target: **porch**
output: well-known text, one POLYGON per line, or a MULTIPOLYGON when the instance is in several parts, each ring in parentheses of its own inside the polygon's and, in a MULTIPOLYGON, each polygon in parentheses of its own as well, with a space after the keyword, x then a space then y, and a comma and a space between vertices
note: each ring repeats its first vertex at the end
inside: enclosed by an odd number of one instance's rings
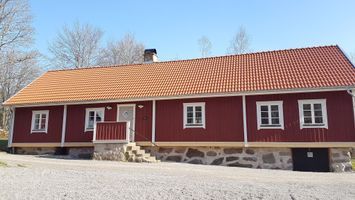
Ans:
POLYGON ((97 160, 114 160, 118 161, 139 162, 157 162, 156 158, 142 149, 134 143, 134 131, 130 127, 130 122, 99 122, 95 124, 93 137, 94 151, 93 158, 97 160))

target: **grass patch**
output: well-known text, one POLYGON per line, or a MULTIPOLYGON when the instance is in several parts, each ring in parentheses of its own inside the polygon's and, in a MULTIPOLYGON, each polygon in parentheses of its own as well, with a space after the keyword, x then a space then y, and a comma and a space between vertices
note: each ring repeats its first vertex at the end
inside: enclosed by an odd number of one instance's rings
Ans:
POLYGON ((2 161, 0 161, 0 167, 8 167, 7 163, 6 163, 2 161))
POLYGON ((354 171, 355 169, 355 158, 352 158, 351 163, 352 161, 352 167, 354 171))

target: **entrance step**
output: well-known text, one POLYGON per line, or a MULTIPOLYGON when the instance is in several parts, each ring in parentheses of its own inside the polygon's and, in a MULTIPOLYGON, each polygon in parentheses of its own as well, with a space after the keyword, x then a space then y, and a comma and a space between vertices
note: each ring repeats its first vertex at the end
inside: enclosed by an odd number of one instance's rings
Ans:
POLYGON ((141 147, 136 145, 136 143, 129 143, 126 148, 125 155, 128 162, 145 162, 152 163, 159 162, 161 161, 157 160, 155 156, 153 156, 149 153, 148 153, 143 149, 141 149, 141 147))

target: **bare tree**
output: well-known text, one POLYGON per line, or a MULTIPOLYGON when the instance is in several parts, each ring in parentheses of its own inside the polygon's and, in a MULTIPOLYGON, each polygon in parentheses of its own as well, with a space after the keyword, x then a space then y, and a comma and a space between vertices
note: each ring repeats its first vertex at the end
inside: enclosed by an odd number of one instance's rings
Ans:
POLYGON ((32 15, 31 17, 28 1, 24 0, 0 0, 0 51, 8 50, 10 49, 22 47, 28 47, 32 43, 33 39, 33 34, 34 30, 31 25, 32 21, 32 15))
POLYGON ((246 29, 242 26, 240 26, 238 31, 231 41, 230 43, 230 47, 227 49, 227 53, 230 54, 240 54, 248 52, 250 49, 250 41, 249 36, 246 31, 246 29))
POLYGON ((211 53, 212 44, 209 39, 205 36, 202 36, 198 41, 199 49, 202 57, 205 57, 210 55, 211 53))
POLYGON ((118 65, 129 64, 142 63, 144 58, 143 55, 145 47, 143 43, 137 41, 134 36, 133 34, 127 33, 121 40, 117 41, 112 41, 108 42, 106 47, 101 50, 101 55, 98 64, 101 65, 118 65))
POLYGON ((51 63, 57 68, 79 68, 96 64, 98 58, 100 41, 102 37, 102 31, 98 28, 96 28, 88 24, 82 25, 76 22, 72 27, 64 26, 62 31, 57 34, 57 36, 53 42, 49 44, 49 50, 52 54, 52 58, 50 58, 51 63))
MULTIPOLYGON (((0 74, 1 72, 0 81, 0 96, 2 103, 21 89, 38 75, 39 71, 37 63, 38 53, 35 51, 29 50, 33 41, 33 36, 34 30, 32 26, 32 16, 30 12, 29 4, 27 0, 0 0, 0 74)), ((6 108, 0 106, 0 113, 1 127, 5 129, 7 128, 10 111, 6 108)))

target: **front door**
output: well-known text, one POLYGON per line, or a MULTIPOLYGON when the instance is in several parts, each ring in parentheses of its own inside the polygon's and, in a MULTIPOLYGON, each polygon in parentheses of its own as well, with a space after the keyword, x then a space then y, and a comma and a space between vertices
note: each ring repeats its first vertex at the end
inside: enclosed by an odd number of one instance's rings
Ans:
POLYGON ((129 138, 130 142, 134 142, 135 128, 135 104, 120 104, 122 105, 118 105, 118 112, 117 121, 120 122, 125 122, 129 121, 130 122, 129 129, 130 130, 129 134, 129 138))
POLYGON ((326 148, 293 148, 292 150, 293 166, 294 171, 304 171, 323 172, 329 172, 329 150, 326 148))

